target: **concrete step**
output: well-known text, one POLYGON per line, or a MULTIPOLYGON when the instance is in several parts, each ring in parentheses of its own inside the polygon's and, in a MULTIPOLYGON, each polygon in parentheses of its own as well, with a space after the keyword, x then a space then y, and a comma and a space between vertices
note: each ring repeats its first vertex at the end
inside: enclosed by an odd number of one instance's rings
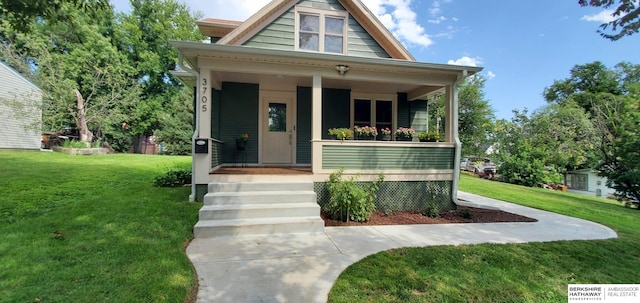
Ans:
POLYGON ((254 235, 282 233, 316 233, 324 231, 324 221, 317 215, 315 216, 287 218, 280 217, 272 218, 229 219, 227 220, 200 220, 194 227, 194 238, 208 238, 221 236, 254 235))
POLYGON ((223 192, 207 193, 204 197, 203 205, 218 205, 241 204, 262 204, 285 203, 300 203, 304 202, 311 203, 317 203, 317 194, 313 191, 267 191, 263 192, 255 191, 249 191, 245 192, 223 192))
POLYGON ((199 220, 212 220, 235 219, 258 218, 287 217, 303 217, 318 216, 320 212, 320 206, 316 203, 274 203, 272 204, 234 204, 212 205, 204 205, 199 212, 199 220))
POLYGON ((302 181, 298 182, 222 182, 210 183, 208 186, 208 193, 225 192, 244 192, 257 191, 261 192, 270 191, 314 191, 314 186, 313 182, 307 181, 302 181))

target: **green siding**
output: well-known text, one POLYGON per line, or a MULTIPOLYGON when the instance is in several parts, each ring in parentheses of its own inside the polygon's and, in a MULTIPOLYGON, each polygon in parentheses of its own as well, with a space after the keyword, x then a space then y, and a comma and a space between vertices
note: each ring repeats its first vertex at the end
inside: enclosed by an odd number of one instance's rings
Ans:
POLYGON ((327 10, 340 10, 344 11, 346 9, 336 0, 303 0, 298 3, 299 6, 309 7, 311 8, 327 10))
POLYGON ((363 146, 341 145, 325 145, 323 148, 322 169, 337 169, 341 167, 348 169, 391 169, 414 170, 437 169, 453 169, 454 149, 443 147, 428 147, 420 146, 412 147, 400 146, 396 147, 390 146, 363 146))
MULTIPOLYGON (((254 36, 247 40, 243 45, 253 47, 286 50, 295 50, 295 7, 293 7, 277 18, 254 36)), ((384 58, 391 58, 388 54, 358 22, 353 17, 349 16, 347 24, 347 55, 354 56, 384 58)), ((300 6, 326 10, 334 10, 343 11, 346 9, 336 0, 306 0, 296 4, 300 6)))
POLYGON ((224 163, 229 163, 240 162, 244 155, 240 155, 236 150, 235 141, 240 136, 245 133, 249 134, 249 139, 246 149, 246 163, 258 163, 258 135, 259 129, 258 122, 259 100, 259 88, 258 84, 235 83, 223 82, 220 103, 220 140, 224 142, 222 150, 222 158, 224 163))
POLYGON ((247 46, 286 50, 295 50, 295 40, 295 14, 293 9, 291 9, 268 25, 253 37, 248 40, 243 44, 247 46))
POLYGON ((343 127, 348 128, 352 127, 350 124, 350 90, 344 89, 335 89, 325 88, 323 90, 322 127, 323 132, 322 135, 322 139, 331 139, 328 133, 328 129, 343 127))
POLYGON ((353 56, 370 57, 387 58, 391 57, 356 20, 351 17, 349 18, 348 33, 348 55, 353 56))
POLYGON ((427 130, 428 113, 427 112, 427 100, 417 100, 409 102, 410 107, 411 127, 415 129, 418 132, 426 132, 427 130))
POLYGON ((311 146, 311 119, 312 115, 311 100, 311 88, 307 87, 297 87, 297 125, 296 138, 297 142, 296 147, 296 159, 298 164, 311 164, 311 157, 312 153, 311 146))

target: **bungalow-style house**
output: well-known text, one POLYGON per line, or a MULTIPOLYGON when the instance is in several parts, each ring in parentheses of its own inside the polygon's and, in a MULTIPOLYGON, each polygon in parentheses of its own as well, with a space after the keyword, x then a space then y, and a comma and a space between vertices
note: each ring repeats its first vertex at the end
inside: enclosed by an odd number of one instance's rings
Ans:
POLYGON ((42 91, 35 85, 15 70, 4 63, 0 61, 0 149, 17 149, 22 150, 27 149, 41 149, 41 139, 42 139, 40 130, 41 116, 41 111, 39 105, 42 99, 42 91))
POLYGON ((568 171, 565 175, 565 184, 571 192, 587 195, 601 197, 607 197, 615 195, 615 190, 606 186, 607 178, 605 177, 599 176, 599 171, 594 169, 586 169, 568 171))
MULTIPOLYGON (((192 200, 205 200, 195 232, 197 237, 225 233, 205 232, 205 227, 219 226, 225 219, 229 234, 237 234, 246 217, 260 217, 252 221, 268 220, 257 214, 245 214, 257 206, 238 206, 247 195, 262 195, 262 201, 271 204, 284 202, 297 185, 302 195, 313 202, 315 208, 303 216, 316 224, 320 214, 317 204, 325 204, 328 198, 326 183, 331 173, 343 167, 346 175, 359 174, 359 181, 371 181, 381 173, 386 177, 375 202, 379 208, 425 208, 428 204, 442 210, 455 208, 461 148, 458 136, 458 110, 457 87, 465 78, 479 72, 482 68, 417 62, 405 48, 359 0, 274 0, 244 22, 210 19, 198 20, 200 31, 210 38, 210 43, 175 41, 171 43, 180 53, 180 70, 175 73, 195 87, 196 128, 194 139, 192 200), (382 140, 381 128, 388 128, 393 131, 401 127, 426 130, 427 100, 442 95, 446 101, 446 114, 442 117, 444 140, 440 142, 382 140), (378 129, 377 140, 334 140, 327 131, 333 128, 350 128, 354 126, 372 126, 378 129), (289 187, 276 186, 274 182, 290 182, 289 187)), ((281 209, 272 211, 276 217, 287 217, 292 206, 281 205, 281 209)), ((270 232, 277 232, 279 227, 270 227, 270 232)), ((281 230, 296 230, 290 226, 281 230)))

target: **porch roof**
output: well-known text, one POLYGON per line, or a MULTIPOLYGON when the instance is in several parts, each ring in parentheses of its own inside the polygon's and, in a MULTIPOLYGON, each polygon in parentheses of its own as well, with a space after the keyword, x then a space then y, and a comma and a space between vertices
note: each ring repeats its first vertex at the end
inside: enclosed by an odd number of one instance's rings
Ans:
POLYGON ((422 62, 383 58, 361 57, 336 54, 271 49, 180 41, 172 41, 171 43, 190 66, 197 70, 208 68, 212 71, 217 82, 227 81, 229 73, 236 73, 273 76, 278 75, 297 78, 309 78, 313 75, 319 75, 330 84, 333 79, 338 87, 340 83, 351 82, 358 82, 395 84, 398 92, 402 91, 408 92, 410 100, 417 98, 441 89, 443 86, 453 84, 462 77, 472 75, 482 70, 481 67, 464 66, 422 62), (341 76, 335 68, 339 65, 349 66, 348 72, 341 76))

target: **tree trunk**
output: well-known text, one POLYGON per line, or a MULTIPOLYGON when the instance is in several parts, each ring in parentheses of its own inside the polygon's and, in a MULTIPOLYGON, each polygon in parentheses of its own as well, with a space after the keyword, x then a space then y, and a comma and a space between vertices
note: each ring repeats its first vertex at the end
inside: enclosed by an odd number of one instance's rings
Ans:
POLYGON ((93 135, 91 131, 89 131, 87 124, 85 113, 84 100, 80 92, 75 88, 75 92, 77 100, 77 126, 79 130, 80 136, 80 141, 87 143, 87 145, 90 145, 93 139, 93 135))

